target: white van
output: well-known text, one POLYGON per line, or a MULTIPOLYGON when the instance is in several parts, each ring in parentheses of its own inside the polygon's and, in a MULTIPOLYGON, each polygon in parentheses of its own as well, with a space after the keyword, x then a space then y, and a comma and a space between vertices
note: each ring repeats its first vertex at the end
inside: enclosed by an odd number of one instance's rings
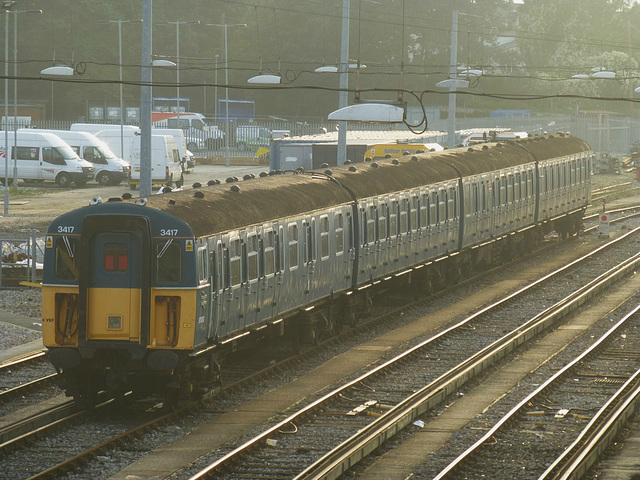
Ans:
MULTIPOLYGON (((152 184, 157 185, 174 184, 180 188, 184 181, 178 148, 173 137, 168 135, 151 135, 151 164, 152 184)), ((130 130, 124 132, 124 151, 121 151, 121 130, 104 130, 96 133, 96 137, 103 141, 119 156, 131 164, 129 183, 131 189, 135 189, 140 181, 140 133, 130 130)))
POLYGON ((69 145, 76 153, 81 158, 93 164, 95 172, 95 178, 98 183, 105 186, 110 185, 118 185, 123 180, 129 177, 130 168, 130 164, 117 157, 108 146, 94 135, 90 133, 82 131, 54 130, 30 129, 25 131, 45 132, 54 133, 69 145))
POLYGON ((493 142, 522 139, 524 138, 528 138, 528 132, 509 132, 505 131, 501 132, 493 131, 474 133, 464 138, 462 142, 463 147, 481 143, 493 142))
MULTIPOLYGON (((155 128, 155 124, 151 135, 169 135, 173 136, 177 144, 184 171, 188 171, 195 167, 195 158, 192 152, 187 149, 187 144, 183 130, 175 128, 155 128)), ((95 135, 97 132, 107 130, 121 130, 121 126, 116 124, 75 123, 71 125, 70 130, 77 131, 89 132, 95 135)), ((132 131, 140 134, 140 127, 132 125, 123 125, 123 132, 132 131)))
POLYGON ((250 147, 268 147, 272 141, 273 132, 267 128, 256 125, 241 125, 236 127, 236 139, 238 146, 243 147, 243 146, 250 147))
MULTIPOLYGON (((50 180, 54 181, 64 188, 69 187, 72 182, 79 186, 83 186, 90 180, 94 178, 94 168, 92 164, 78 157, 68 144, 55 134, 25 130, 18 130, 15 134, 18 138, 14 149, 14 132, 9 132, 9 143, 10 151, 8 176, 13 177, 14 161, 17 168, 17 177, 27 182, 50 180)), ((0 157, 4 157, 0 163, 0 177, 5 178, 5 164, 4 159, 6 155, 5 136, 4 132, 0 132, 0 157)))
POLYGON ((183 171, 188 172, 195 167, 195 158, 192 152, 187 148, 187 144, 184 132, 183 130, 176 128, 152 128, 152 135, 169 135, 173 136, 178 148, 183 167, 183 171))

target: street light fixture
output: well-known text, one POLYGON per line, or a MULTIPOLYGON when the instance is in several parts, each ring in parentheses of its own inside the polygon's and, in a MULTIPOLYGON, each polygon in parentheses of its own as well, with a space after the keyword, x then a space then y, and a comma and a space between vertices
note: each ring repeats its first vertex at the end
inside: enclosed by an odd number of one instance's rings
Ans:
POLYGON ((225 164, 228 168, 230 165, 229 142, 229 96, 228 87, 229 83, 228 76, 228 29, 238 27, 246 28, 247 24, 207 24, 207 26, 214 27, 220 27, 224 28, 225 63, 225 94, 226 98, 225 119, 225 157, 226 159, 225 164))
POLYGON ((119 62, 119 97, 121 141, 121 147, 120 151, 122 156, 124 153, 124 126, 125 120, 123 100, 123 72, 122 37, 122 24, 142 23, 142 20, 138 19, 132 20, 98 20, 97 23, 102 24, 109 24, 116 23, 118 27, 119 62))

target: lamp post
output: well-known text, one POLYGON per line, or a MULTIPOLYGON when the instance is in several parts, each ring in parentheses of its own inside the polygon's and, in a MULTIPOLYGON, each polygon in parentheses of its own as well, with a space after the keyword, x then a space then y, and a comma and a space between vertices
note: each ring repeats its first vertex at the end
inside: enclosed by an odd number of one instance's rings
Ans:
POLYGON ((216 121, 218 120, 217 115, 217 111, 218 89, 218 61, 219 55, 215 53, 215 60, 214 81, 214 117, 216 121))
POLYGON ((214 27, 220 27, 224 28, 225 64, 225 94, 226 98, 225 115, 225 164, 228 168, 230 165, 229 140, 229 98, 228 87, 229 83, 228 76, 228 28, 232 28, 239 27, 246 28, 247 24, 228 24, 207 24, 207 26, 214 27))
POLYGON ((200 21, 168 21, 164 22, 158 22, 157 25, 176 25, 176 63, 175 61, 176 69, 176 93, 177 97, 176 101, 177 123, 179 129, 180 127, 180 67, 179 63, 180 55, 180 25, 191 25, 200 24, 200 21))
POLYGON ((5 69, 4 92, 4 115, 5 123, 4 127, 5 137, 5 168, 4 191, 4 216, 9 216, 9 184, 8 165, 9 151, 8 128, 8 54, 9 56, 8 48, 9 12, 15 5, 17 1, 5 1, 1 3, 1 8, 5 15, 5 69))
POLYGON ((103 24, 117 23, 118 27, 119 62, 119 101, 120 115, 121 147, 120 151, 122 156, 124 149, 124 126, 125 120, 123 100, 123 66, 122 43, 122 23, 142 23, 142 20, 136 19, 138 20, 100 20, 96 23, 103 24))
MULTIPOLYGON (((17 73, 18 75, 17 68, 18 63, 17 54, 17 42, 18 20, 18 14, 23 13, 33 13, 42 14, 42 10, 16 10, 7 13, 12 13, 14 17, 14 36, 13 45, 14 49, 13 53, 14 67, 13 97, 14 109, 14 145, 17 145, 17 73)), ((17 158, 14 157, 14 165, 13 170, 14 186, 18 184, 17 158)))

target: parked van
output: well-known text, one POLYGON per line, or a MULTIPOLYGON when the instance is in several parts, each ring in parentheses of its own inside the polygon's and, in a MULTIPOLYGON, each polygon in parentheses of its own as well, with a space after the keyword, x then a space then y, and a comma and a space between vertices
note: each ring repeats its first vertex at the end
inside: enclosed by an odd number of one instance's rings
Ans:
POLYGON ((256 125, 241 125, 236 127, 236 141, 238 146, 257 147, 259 146, 268 147, 271 143, 273 132, 267 128, 256 125))
POLYGON ((224 137, 224 133, 216 126, 207 124, 203 114, 192 112, 181 112, 179 118, 176 112, 152 112, 152 126, 156 128, 167 128, 171 129, 178 128, 183 130, 186 141, 187 148, 192 151, 204 149, 214 149, 218 146, 219 140, 224 137))
POLYGON ((527 132, 505 132, 490 131, 486 132, 474 133, 464 138, 462 142, 463 147, 481 143, 501 141, 522 139, 524 138, 528 138, 527 132))
MULTIPOLYGON (((13 177, 14 159, 17 167, 17 176, 26 182, 50 180, 65 188, 70 186, 72 182, 79 186, 83 186, 90 180, 94 178, 94 168, 92 164, 78 157, 68 144, 55 134, 44 132, 37 132, 26 130, 18 130, 15 134, 17 141, 14 149, 14 132, 9 132, 9 144, 10 150, 8 175, 13 177)), ((5 133, 0 131, 0 157, 6 158, 5 133)), ((0 160, 0 177, 5 178, 5 162, 0 160)))
POLYGON ((102 185, 118 185, 123 180, 129 177, 130 168, 130 164, 119 158, 112 151, 106 144, 91 133, 80 131, 58 130, 28 129, 24 131, 43 132, 47 132, 55 134, 68 144, 79 157, 93 164, 95 172, 95 178, 98 183, 102 185))
MULTIPOLYGON (((191 170, 195 165, 195 158, 192 152, 187 148, 187 144, 183 130, 175 128, 157 128, 153 127, 152 134, 167 135, 173 136, 177 144, 181 160, 183 167, 183 171, 191 170)), ((70 129, 73 131, 80 131, 89 132, 95 135, 97 132, 107 130, 121 130, 121 126, 116 124, 73 123, 70 129)), ((123 131, 131 131, 140 134, 140 127, 132 125, 123 125, 123 131)))
POLYGON ((183 130, 176 128, 152 128, 152 135, 169 135, 173 136, 178 148, 183 167, 183 171, 188 172, 192 170, 195 166, 195 158, 192 152, 188 149, 186 139, 183 130))
MULTIPOLYGON (((178 187, 182 186, 184 181, 178 148, 173 137, 168 135, 151 135, 151 164, 152 184, 157 185, 174 184, 178 187)), ((131 164, 129 183, 131 189, 135 189, 140 181, 140 134, 131 130, 126 131, 123 144, 125 150, 121 152, 121 130, 104 130, 96 133, 96 137, 103 141, 119 156, 131 164)))

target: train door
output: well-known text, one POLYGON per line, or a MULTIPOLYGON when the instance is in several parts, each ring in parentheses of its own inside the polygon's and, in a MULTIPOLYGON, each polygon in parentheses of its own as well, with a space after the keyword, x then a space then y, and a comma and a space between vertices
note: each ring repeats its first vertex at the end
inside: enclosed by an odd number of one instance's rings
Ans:
POLYGON ((274 292, 276 280, 276 237, 275 233, 271 228, 263 231, 263 234, 259 241, 259 257, 261 260, 261 265, 260 269, 262 273, 259 289, 258 306, 259 311, 264 313, 258 315, 263 319, 270 316, 269 307, 275 301, 274 292))
POLYGON ((262 297, 261 290, 261 286, 259 280, 262 276, 259 244, 261 239, 258 233, 254 232, 247 235, 246 244, 246 249, 243 255, 246 259, 247 270, 244 295, 245 300, 244 311, 245 325, 249 325, 256 322, 260 304, 259 297, 262 297))
POLYGON ((242 252, 243 246, 239 237, 235 237, 230 239, 227 257, 228 261, 228 269, 229 283, 225 295, 226 299, 225 306, 225 319, 228 324, 227 331, 233 331, 241 328, 245 325, 241 318, 243 297, 242 290, 243 277, 242 252))
MULTIPOLYGON (((91 236, 88 247, 89 264, 86 291, 86 337, 87 341, 106 340, 117 340, 146 343, 142 341, 142 325, 147 326, 148 322, 141 322, 149 308, 142 294, 148 290, 143 283, 142 267, 143 237, 140 231, 131 232, 103 231, 91 236)), ((146 279, 148 285, 148 275, 145 275, 146 279)))
POLYGON ((211 303, 212 317, 208 334, 208 338, 214 338, 219 334, 219 330, 223 317, 225 271, 224 268, 223 256, 224 248, 222 243, 219 239, 216 244, 215 251, 211 253, 212 290, 211 303))
POLYGON ((306 278, 305 279, 306 283, 305 294, 309 294, 315 290, 316 249, 315 238, 315 217, 310 220, 305 220, 303 223, 303 260, 306 278))

